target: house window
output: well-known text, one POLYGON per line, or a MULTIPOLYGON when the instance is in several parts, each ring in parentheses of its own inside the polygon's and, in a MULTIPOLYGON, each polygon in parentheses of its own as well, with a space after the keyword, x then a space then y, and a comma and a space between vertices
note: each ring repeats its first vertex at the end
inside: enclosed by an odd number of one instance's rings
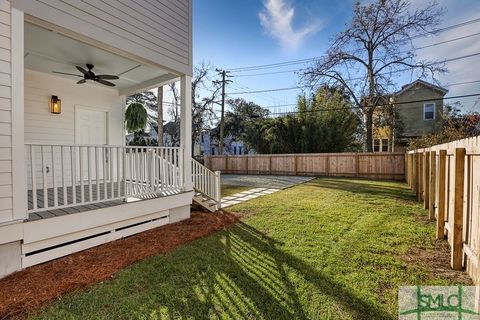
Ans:
POLYGON ((215 148, 211 148, 211 155, 215 155, 215 148))
POLYGON ((435 120, 435 103, 425 103, 424 106, 424 120, 435 120))
POLYGON ((238 147, 234 146, 234 155, 237 155, 237 148, 238 147))
POLYGON ((373 150, 375 152, 380 152, 380 150, 381 140, 379 139, 374 139, 373 150))
POLYGON ((382 139, 381 142, 381 152, 388 152, 389 150, 389 140, 387 139, 382 139))
POLYGON ((238 150, 239 155, 242 155, 242 151, 243 151, 241 146, 238 147, 239 151, 238 150))

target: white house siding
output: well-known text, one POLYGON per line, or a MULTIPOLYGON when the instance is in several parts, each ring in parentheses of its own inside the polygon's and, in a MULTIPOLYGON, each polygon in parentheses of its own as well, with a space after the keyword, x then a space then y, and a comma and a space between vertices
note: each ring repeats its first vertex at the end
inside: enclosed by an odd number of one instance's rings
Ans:
MULTIPOLYGON (((109 145, 123 145, 122 100, 117 91, 92 84, 77 85, 75 81, 26 69, 25 74, 25 143, 58 144, 70 145, 76 144, 75 137, 75 107, 82 107, 92 108, 108 112, 108 132, 107 137, 109 145), (62 100, 62 114, 52 114, 49 110, 49 100, 52 95, 56 95, 62 100)), ((31 188, 30 154, 28 149, 26 155, 27 184, 29 189, 31 188)), ((37 164, 37 186, 41 185, 42 172, 37 164)), ((36 148, 36 163, 41 164, 41 156, 39 148, 36 148)), ((51 154, 46 149, 46 163, 51 164, 51 154)), ((57 154, 56 159, 57 168, 62 167, 61 159, 57 154)), ((47 184, 51 187, 52 181, 49 175, 47 184)), ((66 149, 64 157, 69 158, 69 153, 66 149)), ((55 180, 60 183, 61 178, 59 174, 55 180)), ((67 182, 69 185, 69 173, 67 167, 67 182)), ((58 148, 54 151, 59 152, 58 148)))
POLYGON ((9 1, 4 0, 0 0, 0 223, 13 220, 12 173, 12 129, 11 86, 11 20, 10 16, 11 10, 9 1))
POLYGON ((103 43, 110 47, 141 58, 180 73, 191 75, 192 71, 192 51, 191 0, 81 0, 12 0, 14 6, 29 15, 75 32, 83 36, 103 43))

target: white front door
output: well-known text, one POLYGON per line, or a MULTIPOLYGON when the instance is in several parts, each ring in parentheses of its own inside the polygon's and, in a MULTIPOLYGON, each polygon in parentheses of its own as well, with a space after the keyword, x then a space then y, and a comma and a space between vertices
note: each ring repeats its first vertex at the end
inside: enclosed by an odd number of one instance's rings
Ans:
MULTIPOLYGON (((108 114, 106 111, 98 110, 91 108, 76 106, 75 113, 75 140, 77 145, 102 146, 107 145, 107 131, 108 129, 107 124, 108 114)), ((96 179, 97 175, 96 168, 98 168, 98 178, 103 180, 103 170, 104 164, 108 159, 108 155, 105 154, 105 150, 98 148, 81 148, 81 154, 78 158, 82 163, 77 165, 77 176, 80 180, 80 167, 83 181, 89 179, 89 172, 91 179, 96 179)))

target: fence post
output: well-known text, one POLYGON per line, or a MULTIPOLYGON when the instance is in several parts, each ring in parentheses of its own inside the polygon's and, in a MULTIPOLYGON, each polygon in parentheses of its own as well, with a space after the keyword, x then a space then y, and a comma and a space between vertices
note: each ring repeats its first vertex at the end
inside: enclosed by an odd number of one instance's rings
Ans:
POLYGON ((414 172, 415 158, 415 154, 410 154, 410 168, 409 173, 410 171, 410 187, 412 191, 414 187, 414 185, 413 187, 414 179, 414 172))
POLYGON ((412 189, 415 194, 417 194, 418 190, 418 157, 417 153, 414 153, 412 156, 412 189))
POLYGON ((437 224, 436 233, 437 239, 444 239, 445 235, 445 220, 446 198, 446 170, 447 150, 440 150, 439 157, 439 173, 438 177, 439 181, 438 183, 439 187, 438 192, 438 203, 437 220, 437 224))
POLYGON ((424 208, 429 211, 429 193, 430 189, 429 185, 430 179, 429 175, 430 173, 430 153, 432 152, 425 152, 424 155, 424 163, 423 176, 423 180, 424 188, 423 186, 424 194, 423 198, 424 202, 424 208))
POLYGON ((410 186, 409 177, 409 162, 410 156, 407 152, 405 155, 405 167, 404 165, 405 180, 407 184, 407 186, 410 186))
POLYGON ((464 189, 464 180, 465 162, 466 148, 456 148, 454 159, 455 164, 454 191, 454 204, 453 217, 452 236, 451 259, 451 265, 454 270, 461 270, 463 266, 462 262, 463 258, 463 211, 464 189))
POLYGON ((418 197, 418 201, 421 202, 423 198, 423 159, 424 161, 423 153, 419 153, 418 156, 418 191, 417 195, 418 197))
POLYGON ((429 190, 429 219, 434 221, 435 217, 435 208, 436 186, 436 151, 431 151, 430 154, 430 163, 429 190))

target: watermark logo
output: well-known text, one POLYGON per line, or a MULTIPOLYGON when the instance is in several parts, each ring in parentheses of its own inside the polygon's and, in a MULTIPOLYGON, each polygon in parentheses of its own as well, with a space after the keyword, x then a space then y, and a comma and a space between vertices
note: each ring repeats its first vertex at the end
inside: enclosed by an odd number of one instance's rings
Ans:
POLYGON ((415 287, 400 287, 399 292, 399 319, 404 320, 456 319, 461 320, 480 319, 478 309, 476 302, 476 287, 472 286, 424 286, 417 286, 415 287))

